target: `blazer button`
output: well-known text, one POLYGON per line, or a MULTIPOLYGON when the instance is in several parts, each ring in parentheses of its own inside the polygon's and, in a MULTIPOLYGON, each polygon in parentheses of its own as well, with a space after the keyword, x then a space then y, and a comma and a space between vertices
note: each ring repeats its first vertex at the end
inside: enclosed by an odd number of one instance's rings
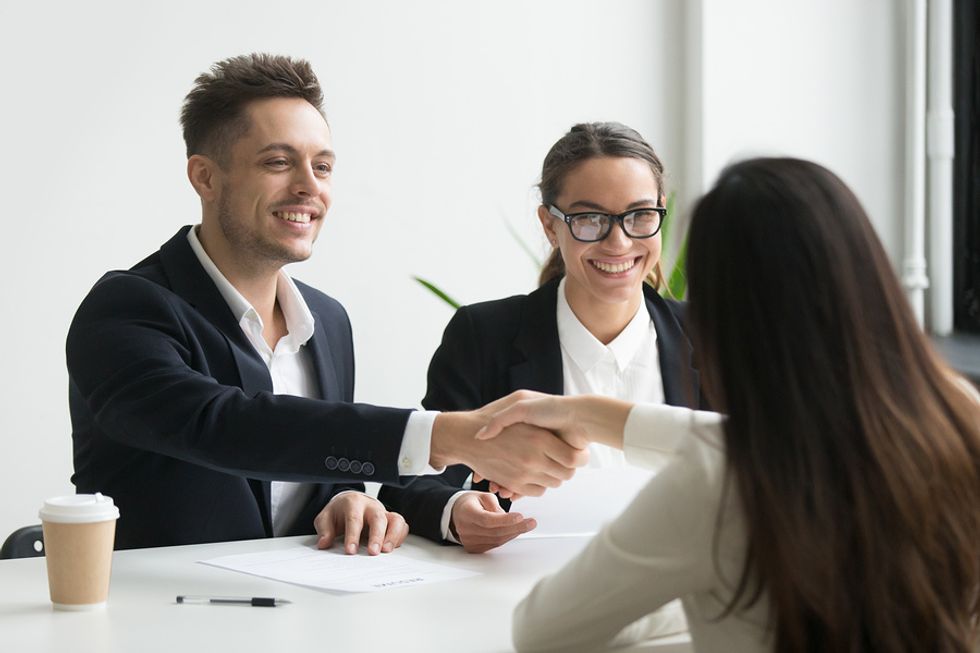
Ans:
POLYGON ((332 456, 328 456, 324 461, 324 465, 328 470, 333 471, 337 469, 338 465, 338 461, 336 457, 332 456))
POLYGON ((361 473, 368 477, 373 476, 375 471, 375 467, 371 462, 367 462, 362 464, 361 473))
POLYGON ((362 469, 362 463, 356 460, 350 461, 350 471, 355 474, 361 473, 362 469))
POLYGON ((343 457, 338 460, 338 467, 339 471, 344 472, 349 471, 350 467, 350 461, 343 457))

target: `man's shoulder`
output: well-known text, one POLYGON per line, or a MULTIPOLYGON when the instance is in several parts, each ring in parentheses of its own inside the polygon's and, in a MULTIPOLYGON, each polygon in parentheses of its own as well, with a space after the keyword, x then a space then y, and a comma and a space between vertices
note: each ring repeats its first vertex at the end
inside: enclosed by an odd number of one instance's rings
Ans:
POLYGON ((154 253, 144 259, 128 270, 110 270, 97 280, 89 292, 88 296, 99 294, 111 294, 123 299, 132 294, 141 295, 148 293, 155 295, 161 292, 170 292, 170 284, 164 269, 161 263, 159 253, 154 253))

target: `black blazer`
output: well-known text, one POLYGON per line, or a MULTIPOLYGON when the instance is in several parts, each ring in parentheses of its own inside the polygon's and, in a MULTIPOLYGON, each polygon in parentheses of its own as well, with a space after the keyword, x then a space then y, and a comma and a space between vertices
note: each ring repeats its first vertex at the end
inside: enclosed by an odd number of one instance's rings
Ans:
MULTIPOLYGON (((563 395, 563 371, 556 316, 558 280, 554 280, 531 293, 467 306, 459 309, 446 327, 441 343, 429 365, 427 392, 422 404, 428 409, 448 411, 475 409, 519 389, 525 389, 563 395)), ((698 372, 693 368, 691 346, 682 326, 684 305, 661 297, 652 287, 644 284, 645 303, 657 332, 660 364, 666 404, 697 407, 700 403, 698 372)), ((412 532, 441 543, 440 520, 447 501, 461 486, 471 471, 459 465, 451 467, 441 476, 420 478, 406 488, 383 487, 378 496, 389 508, 403 514, 412 532)))
POLYGON ((351 404, 355 372, 349 319, 340 303, 307 285, 296 283, 314 315, 315 331, 309 343, 322 400, 272 394, 271 376, 190 247, 185 226, 157 252, 127 271, 109 272, 95 285, 76 312, 66 341, 75 471, 71 479, 80 493, 100 492, 113 497, 121 512, 116 535, 116 548, 174 545, 272 536, 269 480, 319 483, 297 521, 294 534, 313 533, 312 518, 340 488, 360 488, 363 480, 398 483, 397 458, 409 411, 351 404), (338 487, 323 481, 349 481, 338 487))

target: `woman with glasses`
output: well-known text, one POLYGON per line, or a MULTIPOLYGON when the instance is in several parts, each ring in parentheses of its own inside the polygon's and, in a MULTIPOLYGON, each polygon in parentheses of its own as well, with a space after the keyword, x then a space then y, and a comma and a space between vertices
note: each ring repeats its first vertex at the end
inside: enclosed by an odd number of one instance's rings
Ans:
MULTIPOLYGON (((460 410, 480 407, 519 388, 559 394, 599 393, 636 401, 696 407, 699 403, 697 374, 691 363, 691 347, 683 329, 682 304, 662 298, 657 291, 662 285, 660 228, 666 216, 663 164, 650 146, 635 130, 618 123, 578 124, 554 144, 544 160, 540 184, 542 202, 537 215, 553 249, 541 275, 539 288, 529 294, 463 307, 454 315, 430 364, 424 407, 437 410, 460 410)), ((405 517, 413 533, 438 541, 460 542, 469 552, 486 552, 535 527, 535 521, 514 511, 507 513, 494 494, 474 491, 467 467, 454 467, 438 478, 421 478, 406 488, 382 488, 380 499, 405 517)), ((626 466, 622 453, 601 445, 590 448, 590 466, 626 466)), ((678 605, 673 617, 662 624, 665 629, 684 628, 678 605)))
POLYGON ((833 173, 813 163, 792 159, 756 159, 731 166, 695 209, 688 237, 689 323, 707 397, 721 414, 597 397, 513 396, 479 437, 489 437, 506 425, 522 421, 554 430, 576 447, 595 441, 625 450, 628 459, 642 463, 651 453, 672 450, 671 460, 624 511, 561 571, 542 580, 516 609, 513 636, 518 651, 596 651, 631 623, 673 598, 682 597, 695 652, 844 651, 970 653, 980 641, 980 398, 971 386, 947 367, 918 327, 889 261, 856 197, 833 173), (767 279, 764 289, 748 280, 767 279))

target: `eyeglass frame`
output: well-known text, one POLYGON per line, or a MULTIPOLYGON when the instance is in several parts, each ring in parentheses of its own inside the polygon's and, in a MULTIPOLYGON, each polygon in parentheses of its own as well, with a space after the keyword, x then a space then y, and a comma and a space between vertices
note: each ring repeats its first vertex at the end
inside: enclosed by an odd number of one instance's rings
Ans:
POLYGON ((667 207, 642 207, 629 210, 619 214, 611 214, 598 211, 586 211, 566 214, 552 204, 547 204, 546 207, 550 215, 565 222, 573 239, 582 242, 600 242, 608 237, 617 222, 626 236, 632 239, 648 239, 659 233, 667 216, 667 207), (592 240, 579 238, 573 231, 571 223, 572 219, 584 215, 595 215, 606 216, 609 220, 609 226, 605 233, 598 238, 592 240), (655 231, 649 235, 634 236, 626 229, 624 220, 627 216, 640 211, 654 211, 660 215, 660 221, 655 231))

